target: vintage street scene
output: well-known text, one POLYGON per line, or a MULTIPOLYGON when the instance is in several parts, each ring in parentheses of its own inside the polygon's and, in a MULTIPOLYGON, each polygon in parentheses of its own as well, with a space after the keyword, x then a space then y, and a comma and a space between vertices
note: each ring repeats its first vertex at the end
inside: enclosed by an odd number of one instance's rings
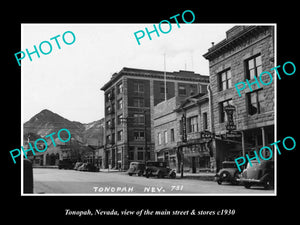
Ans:
MULTIPOLYGON (((168 60, 175 60, 177 50, 170 53, 161 51, 154 57, 160 57, 162 62, 161 69, 144 67, 140 56, 140 67, 132 64, 122 64, 120 69, 106 76, 99 74, 97 88, 90 88, 88 72, 82 79, 75 76, 66 81, 66 88, 57 81, 57 86, 52 86, 54 94, 56 89, 63 89, 61 108, 65 107, 61 112, 47 105, 51 103, 58 105, 59 97, 54 98, 36 113, 25 118, 23 122, 23 142, 24 150, 36 145, 40 149, 48 149, 43 152, 27 151, 23 172, 24 182, 24 194, 59 194, 129 195, 136 194, 143 195, 152 194, 159 195, 170 194, 179 195, 184 194, 235 195, 276 195, 276 162, 267 149, 260 149, 266 145, 274 151, 275 145, 269 145, 275 141, 275 86, 268 76, 260 76, 263 71, 268 71, 276 79, 275 71, 269 70, 276 65, 275 51, 276 27, 272 25, 238 25, 230 24, 221 34, 223 38, 218 40, 197 40, 206 43, 207 49, 196 53, 206 62, 207 74, 193 70, 200 61, 182 62, 182 68, 177 70, 168 69, 168 60), (76 104, 70 111, 80 111, 81 116, 85 115, 84 108, 95 104, 99 109, 99 116, 92 122, 79 122, 67 115, 70 94, 73 90, 78 96, 96 92, 100 94, 96 100, 84 99, 76 104), (54 134, 51 139, 49 135, 64 128, 69 130, 71 135, 70 140, 63 142, 54 134), (70 87, 77 79, 86 90, 75 90, 70 87), (245 162, 238 168, 235 159, 244 156, 245 162), (244 89, 238 93, 235 85, 242 82, 245 84, 244 89), (42 138, 46 140, 47 146, 41 141, 35 141, 42 138), (254 151, 260 152, 258 156, 254 151)), ((138 47, 138 51, 160 41, 153 36, 152 40, 138 47)), ((61 77, 68 72, 68 67, 63 67, 61 77)), ((80 44, 80 36, 73 30, 76 39, 80 44)), ((66 48, 76 48, 76 41, 66 48)), ((131 60, 139 57, 138 52, 136 56, 127 56, 131 60)), ((120 58, 127 54, 120 49, 120 58)), ((32 106, 28 103, 23 113, 32 106)), ((102 60, 103 67, 109 63, 102 60)), ((175 31, 168 36, 177 35, 175 31)), ((184 27, 177 33, 184 32, 184 27)), ((96 69, 89 69, 96 74, 96 69)))

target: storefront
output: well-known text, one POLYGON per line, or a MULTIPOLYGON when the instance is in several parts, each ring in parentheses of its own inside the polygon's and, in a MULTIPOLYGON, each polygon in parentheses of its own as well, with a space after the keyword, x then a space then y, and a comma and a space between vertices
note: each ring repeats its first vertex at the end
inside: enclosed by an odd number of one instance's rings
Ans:
POLYGON ((183 168, 184 172, 190 172, 194 173, 201 172, 211 171, 212 167, 212 162, 214 159, 212 147, 212 139, 211 137, 209 138, 205 138, 191 139, 186 141, 188 142, 179 142, 178 145, 178 149, 177 153, 178 157, 178 162, 182 162, 183 160, 183 168))

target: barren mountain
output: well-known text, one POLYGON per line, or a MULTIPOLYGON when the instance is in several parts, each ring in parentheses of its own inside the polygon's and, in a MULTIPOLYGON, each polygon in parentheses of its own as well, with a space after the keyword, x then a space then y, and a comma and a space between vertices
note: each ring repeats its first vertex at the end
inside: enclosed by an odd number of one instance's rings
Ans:
POLYGON ((71 121, 49 110, 45 109, 40 112, 34 116, 28 121, 24 123, 24 136, 27 139, 29 133, 31 138, 43 137, 54 132, 57 133, 60 129, 65 128, 69 130, 71 134, 72 138, 76 139, 76 140, 85 144, 98 145, 103 144, 102 140, 101 135, 103 135, 103 120, 98 120, 87 124, 83 124, 79 122, 75 121, 71 121))

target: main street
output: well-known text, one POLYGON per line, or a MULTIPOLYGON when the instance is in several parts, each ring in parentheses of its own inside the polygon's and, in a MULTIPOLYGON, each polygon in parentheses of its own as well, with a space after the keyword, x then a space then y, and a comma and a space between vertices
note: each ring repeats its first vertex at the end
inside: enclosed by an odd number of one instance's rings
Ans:
POLYGON ((156 178, 150 178, 134 176, 130 176, 123 172, 86 172, 71 170, 65 170, 41 168, 33 168, 34 184, 34 194, 117 194, 125 195, 130 194, 209 194, 213 195, 224 194, 251 194, 255 195, 259 194, 266 195, 272 195, 275 190, 265 190, 260 187, 252 187, 251 189, 247 189, 239 185, 224 184, 220 185, 213 181, 207 181, 191 179, 180 179, 178 175, 176 179, 170 179, 164 178, 160 179, 156 178))

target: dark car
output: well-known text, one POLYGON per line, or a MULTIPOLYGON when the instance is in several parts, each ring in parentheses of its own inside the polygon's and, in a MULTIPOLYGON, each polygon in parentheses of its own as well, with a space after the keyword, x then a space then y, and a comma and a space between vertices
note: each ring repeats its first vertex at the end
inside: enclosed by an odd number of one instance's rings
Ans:
POLYGON ((73 169, 74 165, 74 164, 71 160, 65 159, 61 160, 59 160, 58 164, 58 168, 61 169, 73 169))
POLYGON ((148 178, 152 176, 156 176, 159 178, 167 177, 170 178, 176 178, 176 172, 175 170, 168 167, 166 162, 148 161, 147 163, 146 161, 145 176, 148 178))
POLYGON ((130 166, 127 172, 131 177, 133 174, 137 174, 138 176, 142 176, 144 174, 145 168, 145 164, 140 162, 132 162, 131 161, 130 166))
POLYGON ((274 162, 273 160, 267 161, 261 161, 260 163, 256 160, 252 161, 251 160, 252 166, 250 166, 249 162, 246 168, 241 174, 240 181, 244 186, 245 188, 249 188, 253 185, 263 186, 266 189, 270 189, 274 187, 274 162))
POLYGON ((77 169, 79 171, 83 171, 94 172, 98 172, 99 170, 99 168, 90 163, 84 163, 80 165, 77 169))
POLYGON ((222 163, 222 169, 216 174, 215 178, 217 182, 219 185, 223 183, 221 182, 229 182, 232 184, 238 184, 239 172, 235 162, 233 161, 225 161, 223 162, 222 163))

